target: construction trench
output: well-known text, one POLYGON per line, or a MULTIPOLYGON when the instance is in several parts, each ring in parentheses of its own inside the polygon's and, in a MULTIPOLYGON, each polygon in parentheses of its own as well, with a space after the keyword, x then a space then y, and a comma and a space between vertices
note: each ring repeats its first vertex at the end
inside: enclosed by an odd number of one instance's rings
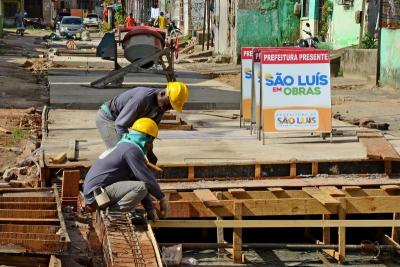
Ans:
POLYGON ((90 82, 102 77, 106 71, 57 69, 49 71, 50 105, 42 110, 42 136, 40 160, 40 189, 0 188, 0 252, 0 264, 16 266, 166 266, 166 247, 179 252, 180 245, 188 265, 229 266, 257 265, 264 266, 327 266, 339 263, 378 266, 388 263, 396 266, 400 249, 398 231, 400 224, 400 156, 397 147, 380 131, 361 127, 337 120, 333 121, 334 134, 332 143, 318 135, 303 134, 268 136, 263 146, 246 127, 240 127, 238 111, 239 93, 226 85, 209 81, 208 77, 183 70, 177 72, 179 78, 185 80, 190 88, 191 96, 181 116, 172 112, 165 115, 160 126, 160 140, 155 141, 154 150, 160 161, 155 173, 163 191, 168 198, 171 208, 166 218, 146 225, 133 224, 126 213, 111 213, 112 221, 105 212, 85 212, 81 188, 84 177, 92 164, 105 149, 95 126, 95 114, 100 104, 130 87, 147 85, 161 88, 165 83, 165 78, 150 78, 146 73, 141 76, 126 75, 124 87, 97 89, 89 87, 90 82))

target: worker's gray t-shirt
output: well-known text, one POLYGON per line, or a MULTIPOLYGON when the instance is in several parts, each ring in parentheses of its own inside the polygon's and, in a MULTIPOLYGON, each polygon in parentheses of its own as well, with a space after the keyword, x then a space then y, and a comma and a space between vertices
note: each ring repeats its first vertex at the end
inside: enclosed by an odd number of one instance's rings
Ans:
MULTIPOLYGON (((89 205, 93 199, 89 199, 88 196, 93 190, 99 187, 107 187, 107 186, 120 181, 127 181, 131 180, 136 181, 143 181, 146 185, 148 192, 156 198, 160 200, 164 197, 159 185, 153 174, 146 165, 146 162, 142 151, 137 145, 126 143, 119 143, 110 153, 103 158, 97 159, 90 169, 85 178, 83 187, 85 198, 89 205)), ((153 207, 149 194, 142 202, 142 203, 146 210, 151 210, 153 207)))
POLYGON ((136 120, 140 118, 147 117, 153 119, 158 125, 162 118, 164 112, 158 105, 157 93, 161 90, 154 88, 140 87, 136 87, 125 92, 113 98, 109 103, 110 110, 115 119, 115 127, 118 134, 122 137, 122 134, 128 132, 128 128, 130 128, 136 120))

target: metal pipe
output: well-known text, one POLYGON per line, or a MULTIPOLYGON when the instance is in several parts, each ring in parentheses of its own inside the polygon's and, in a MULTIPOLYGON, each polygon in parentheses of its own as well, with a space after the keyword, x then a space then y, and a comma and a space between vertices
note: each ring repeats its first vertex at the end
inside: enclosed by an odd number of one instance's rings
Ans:
MULTIPOLYGON (((338 244, 296 244, 274 243, 242 243, 242 248, 248 249, 252 248, 275 249, 301 250, 305 250, 334 249, 338 249, 338 244)), ((165 246, 166 247, 175 245, 182 244, 183 249, 210 249, 227 248, 231 248, 234 246, 230 243, 157 243, 161 247, 165 246)), ((346 250, 359 251, 359 250, 366 251, 373 251, 377 250, 384 251, 393 251, 395 250, 394 246, 390 245, 376 245, 372 243, 364 243, 366 244, 354 245, 346 244, 346 250)))

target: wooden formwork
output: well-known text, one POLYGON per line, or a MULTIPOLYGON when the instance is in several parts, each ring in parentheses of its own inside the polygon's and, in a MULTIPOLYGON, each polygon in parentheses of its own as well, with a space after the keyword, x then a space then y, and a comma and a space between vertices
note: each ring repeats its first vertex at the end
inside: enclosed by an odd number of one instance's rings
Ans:
POLYGON ((247 191, 241 188, 215 192, 207 189, 194 190, 193 192, 183 192, 171 191, 167 194, 169 198, 171 208, 167 220, 162 220, 154 223, 152 227, 191 228, 233 228, 233 254, 235 262, 240 262, 242 258, 242 228, 274 228, 297 227, 317 227, 324 230, 320 241, 326 244, 330 242, 330 227, 338 228, 338 251, 327 251, 340 262, 344 262, 345 258, 346 234, 346 227, 393 227, 393 235, 389 238, 398 248, 397 229, 400 225, 400 220, 396 217, 400 210, 400 185, 383 185, 378 188, 364 188, 357 186, 347 186, 339 187, 331 186, 309 187, 290 190, 274 187, 256 191, 247 191), (347 220, 346 216, 357 214, 393 214, 395 220, 347 220), (277 220, 273 219, 267 220, 256 220, 261 216, 294 216, 298 215, 320 215, 321 220, 277 220), (329 220, 333 214, 337 220, 329 220))
POLYGON ((0 251, 8 253, 27 253, 45 255, 55 254, 63 252, 68 247, 69 239, 61 211, 61 204, 56 189, 0 189, 0 251))

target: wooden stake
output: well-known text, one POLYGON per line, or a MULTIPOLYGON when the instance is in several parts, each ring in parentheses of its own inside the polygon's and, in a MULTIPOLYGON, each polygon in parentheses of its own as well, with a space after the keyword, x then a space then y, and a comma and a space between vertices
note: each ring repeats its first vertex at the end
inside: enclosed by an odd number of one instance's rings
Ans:
POLYGON ((318 175, 319 167, 318 162, 312 162, 312 176, 316 176, 318 175))
MULTIPOLYGON (((233 231, 233 255, 234 263, 242 263, 242 228, 234 228, 233 231)), ((237 200, 234 204, 234 219, 237 220, 242 220, 242 203, 238 201, 237 200)))
POLYGON ((259 164, 255 164, 255 177, 256 179, 260 179, 262 174, 261 167, 261 165, 259 164))
MULTIPOLYGON (((331 240, 330 242, 330 228, 326 227, 323 227, 323 236, 322 240, 324 244, 330 244, 331 240)), ((322 217, 323 220, 328 220, 330 219, 330 215, 328 214, 323 214, 322 217)))
MULTIPOLYGON (((399 241, 399 228, 393 226, 392 229, 391 237, 397 244, 399 241)), ((393 219, 395 220, 399 220, 400 218, 400 213, 393 213, 393 219)))
MULTIPOLYGON (((224 237, 224 229, 220 227, 218 227, 217 230, 217 242, 218 244, 223 243, 225 242, 224 237)), ((222 200, 222 192, 216 192, 216 196, 218 200, 222 200)), ((219 248, 218 251, 218 256, 222 255, 223 251, 223 249, 219 248)), ((217 215, 217 220, 222 220, 222 217, 218 216, 217 215)))
POLYGON ((297 167, 296 163, 290 163, 290 177, 293 178, 297 176, 297 167))
POLYGON ((194 179, 195 175, 194 170, 194 166, 188 166, 188 178, 190 179, 194 179))
MULTIPOLYGON (((345 261, 345 257, 346 233, 346 228, 344 227, 339 227, 338 230, 338 236, 339 244, 338 242, 339 247, 338 252, 339 254, 337 259, 340 264, 343 264, 345 261)), ((339 208, 339 212, 338 216, 339 220, 345 220, 346 218, 346 199, 342 198, 340 202, 341 202, 339 208)))

